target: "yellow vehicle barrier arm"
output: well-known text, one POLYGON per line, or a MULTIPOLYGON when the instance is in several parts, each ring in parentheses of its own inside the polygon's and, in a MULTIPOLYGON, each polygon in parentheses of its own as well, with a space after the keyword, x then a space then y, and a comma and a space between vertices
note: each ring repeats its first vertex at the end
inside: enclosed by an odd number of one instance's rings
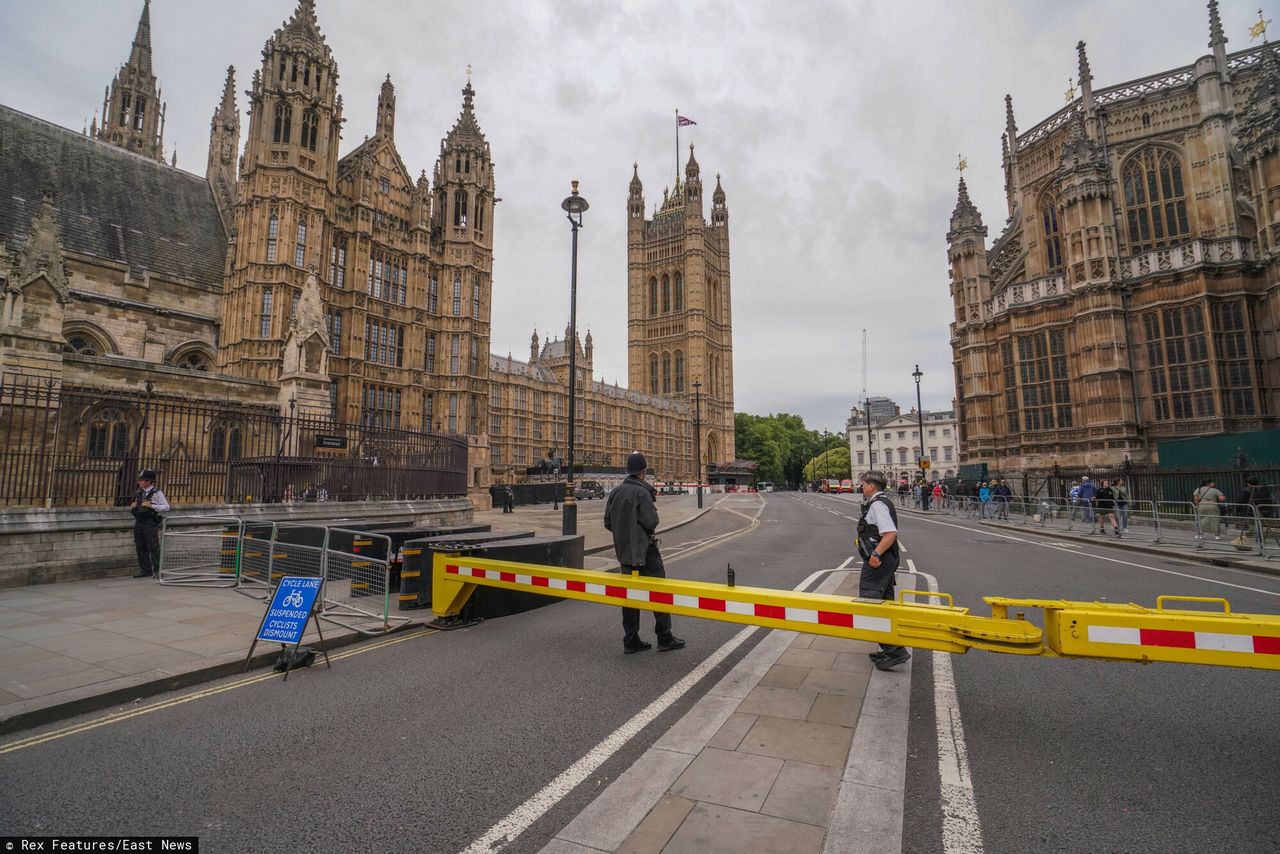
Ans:
MULTIPOLYGON (((437 554, 433 564, 433 612, 442 617, 457 615, 478 585, 646 610, 853 639, 963 653, 972 647, 1016 654, 1038 655, 1043 647, 1040 628, 1024 621, 996 619, 970 615, 967 608, 900 601, 896 603, 773 589, 609 573, 437 554)), ((949 594, 933 594, 949 600, 949 594)))
POLYGON ((822 635, 959 653, 974 649, 1010 654, 1147 662, 1158 661, 1280 670, 1280 616, 1232 613, 1225 598, 1160 596, 1154 609, 1130 604, 984 597, 992 609, 991 617, 976 615, 954 604, 950 594, 903 589, 895 603, 820 594, 563 568, 436 553, 433 565, 433 612, 441 618, 458 615, 478 585, 556 597, 822 635), (1020 611, 1010 618, 1010 609, 1042 609, 1045 627, 1043 632, 1020 611), (1221 610, 1178 609, 1165 604, 1186 602, 1216 604, 1221 610), (918 597, 945 600, 945 605, 914 601, 918 597))
POLYGON ((1006 618, 1010 609, 1037 608, 1044 611, 1046 656, 1138 661, 1145 663, 1159 661, 1280 670, 1280 616, 1233 613, 1226 598, 1171 596, 1159 596, 1154 609, 1132 604, 1099 603, 984 597, 996 618, 1006 618), (1222 606, 1220 611, 1171 608, 1165 605, 1172 602, 1204 603, 1222 606))

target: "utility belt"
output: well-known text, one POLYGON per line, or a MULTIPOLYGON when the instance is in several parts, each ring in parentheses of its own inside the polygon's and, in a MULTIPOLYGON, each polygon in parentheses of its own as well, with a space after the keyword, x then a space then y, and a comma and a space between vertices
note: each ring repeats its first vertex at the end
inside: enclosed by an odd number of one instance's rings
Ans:
MULTIPOLYGON (((869 524, 864 521, 859 521, 857 527, 857 535, 855 539, 855 546, 860 557, 864 560, 868 560, 878 545, 882 538, 877 526, 869 524)), ((899 551, 896 540, 884 554, 897 558, 899 551)))
POLYGON ((160 525, 163 519, 160 513, 152 508, 146 508, 136 507, 131 509, 131 513, 137 521, 148 523, 156 525, 160 525))

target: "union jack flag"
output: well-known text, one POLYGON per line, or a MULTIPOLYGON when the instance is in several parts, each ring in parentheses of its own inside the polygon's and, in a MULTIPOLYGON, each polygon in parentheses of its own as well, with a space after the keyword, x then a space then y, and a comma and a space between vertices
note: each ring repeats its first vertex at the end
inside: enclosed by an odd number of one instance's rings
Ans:
POLYGON ((694 120, 681 116, 677 115, 677 123, 680 127, 694 125, 698 124, 694 120))

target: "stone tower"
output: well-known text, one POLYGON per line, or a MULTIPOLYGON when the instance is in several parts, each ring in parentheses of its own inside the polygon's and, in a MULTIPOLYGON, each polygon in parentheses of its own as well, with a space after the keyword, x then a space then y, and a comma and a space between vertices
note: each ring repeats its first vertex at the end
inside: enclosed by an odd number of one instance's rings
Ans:
POLYGON ((150 0, 144 0, 144 7, 138 23, 129 58, 105 92, 101 125, 94 131, 97 138, 126 149, 160 161, 164 161, 163 138, 165 106, 161 103, 157 80, 152 70, 152 59, 150 17, 150 0))
POLYGON ((664 193, 663 204, 651 220, 645 220, 643 188, 635 166, 628 194, 628 339, 629 382, 631 389, 681 400, 695 407, 695 382, 700 383, 702 473, 706 464, 732 461, 735 455, 734 430, 730 256, 727 209, 719 175, 713 196, 710 224, 703 219, 703 197, 700 168, 691 145, 683 181, 664 193))
POLYGON ((219 357, 224 370, 237 375, 271 381, 279 379, 282 343, 288 331, 293 308, 300 298, 309 270, 319 269, 324 226, 332 212, 342 113, 341 98, 335 95, 339 69, 317 25, 313 0, 300 0, 294 14, 264 45, 262 67, 255 72, 249 96, 249 126, 237 192, 223 308, 219 357))
POLYGON ((489 145, 478 124, 474 110, 474 91, 469 80, 462 91, 463 105, 458 119, 441 144, 440 154, 434 168, 434 194, 432 233, 439 261, 436 277, 441 294, 440 315, 441 353, 448 369, 439 396, 439 415, 446 430, 475 437, 487 433, 487 415, 495 186, 489 145))

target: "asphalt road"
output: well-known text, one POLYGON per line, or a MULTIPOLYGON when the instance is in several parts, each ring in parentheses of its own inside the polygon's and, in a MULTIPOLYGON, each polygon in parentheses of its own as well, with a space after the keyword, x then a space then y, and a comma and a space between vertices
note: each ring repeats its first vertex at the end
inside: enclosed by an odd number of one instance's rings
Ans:
MULTIPOLYGON (((5 833, 198 835, 204 851, 462 851, 737 635, 740 627, 676 617, 675 631, 690 642, 685 651, 622 656, 618 609, 585 603, 565 602, 452 633, 422 633, 354 647, 325 668, 296 672, 286 684, 269 675, 227 680, 148 701, 160 708, 122 719, 103 713, 12 736, 0 745, 0 827, 5 833), (6 743, 35 738, 28 746, 3 754, 6 743)), ((1004 656, 980 652, 950 657, 981 835, 945 848, 932 652, 914 655, 903 852, 1256 852, 1276 850, 1280 829, 1276 715, 1280 681, 1270 672, 1167 664, 1141 665, 1004 656)), ((903 515, 904 555, 961 603, 987 614, 982 595, 1151 602, 1162 593, 1229 597, 1235 611, 1280 611, 1280 579, 1116 551, 1099 545, 1066 548, 1033 536, 1007 535, 966 521, 903 515)), ((849 557, 856 504, 850 497, 777 494, 726 497, 704 518, 663 537, 670 575, 719 582, 731 562, 739 584, 792 588, 816 570, 838 567, 849 557)), ((682 714, 764 635, 757 632, 587 777, 538 815, 504 852, 536 852, 682 714)), ((642 614, 642 630, 651 635, 652 617, 642 614)))
MULTIPOLYGON (((329 671, 320 666, 292 674, 287 684, 276 678, 230 679, 149 701, 170 706, 123 720, 94 715, 18 735, 26 739, 46 733, 50 739, 0 756, 0 827, 9 832, 73 835, 168 834, 200 836, 203 851, 461 851, 508 815, 742 630, 739 626, 676 617, 674 630, 690 644, 680 652, 623 656, 618 608, 564 601, 534 612, 485 622, 476 628, 355 647, 329 671)), ((662 538, 670 576, 722 581, 731 562, 740 584, 792 588, 817 569, 836 568, 849 557, 849 522, 783 497, 744 495, 719 498, 712 513, 662 538)), ((536 821, 503 851, 537 851, 740 659, 764 633, 758 632, 536 821)), ((642 613, 642 632, 652 637, 652 617, 642 613)))
MULTIPOLYGON (((984 852, 1273 852, 1280 849, 1280 738, 1276 710, 1280 703, 1280 677, 1275 672, 1221 667, 1046 659, 974 652, 951 659, 984 852)), ((916 569, 936 576, 939 588, 982 615, 990 612, 983 595, 1140 603, 1152 607, 1158 594, 1227 597, 1236 612, 1280 613, 1280 578, 1133 553, 1096 545, 1066 547, 1057 541, 987 528, 963 519, 903 515, 903 540, 916 569)), ((944 852, 931 652, 915 653, 903 852, 944 852)), ((820 498, 840 508, 848 499, 820 498)))

